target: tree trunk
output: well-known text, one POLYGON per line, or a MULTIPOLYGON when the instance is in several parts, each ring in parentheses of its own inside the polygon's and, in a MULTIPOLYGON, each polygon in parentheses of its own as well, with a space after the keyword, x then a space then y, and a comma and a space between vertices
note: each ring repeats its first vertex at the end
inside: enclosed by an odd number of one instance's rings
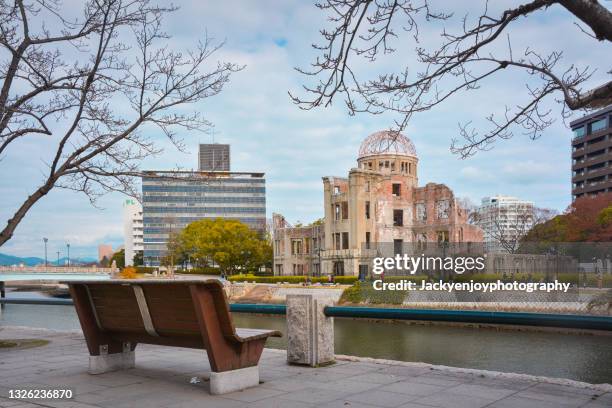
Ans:
POLYGON ((12 218, 8 219, 6 227, 0 232, 0 247, 12 237, 15 230, 18 225, 35 203, 47 194, 50 190, 52 186, 52 183, 48 182, 39 188, 31 195, 27 198, 15 213, 12 218))

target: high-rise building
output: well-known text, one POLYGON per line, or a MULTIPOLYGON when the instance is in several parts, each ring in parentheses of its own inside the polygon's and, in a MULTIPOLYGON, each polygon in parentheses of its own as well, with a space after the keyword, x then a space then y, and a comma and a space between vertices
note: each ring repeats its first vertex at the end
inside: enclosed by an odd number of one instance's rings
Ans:
MULTIPOLYGON (((144 260, 146 266, 158 266, 167 251, 167 242, 171 234, 179 232, 190 223, 204 218, 226 218, 239 220, 264 236, 266 227, 265 173, 234 172, 207 169, 199 171, 145 171, 142 177, 144 260)), ((200 145, 200 168, 202 168, 202 146, 226 146, 225 166, 229 169, 229 145, 200 145)))
POLYGON ((534 221, 534 202, 521 200, 515 197, 498 195, 491 197, 486 197, 482 199, 481 204, 475 211, 474 217, 475 224, 482 228, 484 235, 485 250, 488 252, 514 252, 518 247, 521 238, 532 228, 534 221))
POLYGON ((124 209, 124 236, 125 266, 134 265, 134 257, 138 252, 142 252, 144 250, 143 243, 143 214, 142 205, 137 201, 133 199, 126 199, 123 205, 124 209))
POLYGON ((612 105, 601 110, 571 122, 570 125, 574 135, 572 142, 572 196, 574 200, 583 196, 591 196, 607 192, 612 192, 612 105))
POLYGON ((368 136, 361 145, 356 167, 349 171, 348 177, 323 177, 324 209, 324 225, 312 225, 307 227, 291 228, 281 222, 275 222, 274 241, 274 260, 275 274, 343 275, 368 276, 374 245, 393 244, 393 250, 426 245, 426 243, 459 243, 482 242, 482 231, 477 227, 468 223, 468 213, 456 199, 452 190, 444 184, 429 183, 422 187, 418 186, 417 171, 418 159, 414 145, 409 138, 396 132, 382 131, 368 136))
POLYGON ((113 245, 107 244, 99 244, 98 247, 98 262, 100 262, 105 258, 110 262, 111 259, 114 253, 112 246, 113 245))
POLYGON ((199 144, 199 171, 230 171, 230 144, 199 144))

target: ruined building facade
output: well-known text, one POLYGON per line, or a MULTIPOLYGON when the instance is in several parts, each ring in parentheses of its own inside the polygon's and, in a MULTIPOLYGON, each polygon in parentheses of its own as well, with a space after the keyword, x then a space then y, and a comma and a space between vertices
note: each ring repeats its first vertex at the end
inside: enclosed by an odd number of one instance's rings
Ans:
MULTIPOLYGON (((451 189, 442 184, 429 183, 422 187, 418 187, 418 159, 414 145, 406 136, 395 132, 384 131, 372 134, 361 144, 356 168, 350 169, 348 178, 324 177, 324 223, 318 238, 323 237, 316 258, 319 263, 317 275, 368 275, 371 258, 376 255, 372 244, 388 243, 397 247, 405 243, 432 242, 482 242, 482 231, 477 227, 468 223, 468 214, 458 203, 451 189)), ((285 247, 277 256, 275 251, 275 266, 282 257, 284 264, 297 264, 301 262, 285 247)), ((294 269, 281 268, 275 270, 275 274, 292 275, 294 269)), ((290 234, 289 229, 285 228, 281 233, 290 234)))

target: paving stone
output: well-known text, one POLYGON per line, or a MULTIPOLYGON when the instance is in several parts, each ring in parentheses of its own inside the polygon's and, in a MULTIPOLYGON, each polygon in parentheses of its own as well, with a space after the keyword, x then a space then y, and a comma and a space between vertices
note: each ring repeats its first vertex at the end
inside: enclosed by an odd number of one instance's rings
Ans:
POLYGON ((316 406, 308 403, 277 398, 270 399, 266 399, 258 401, 253 403, 249 403, 246 407, 251 408, 308 408, 316 406))
POLYGON ((262 387, 254 387, 246 390, 235 392, 223 395, 224 398, 236 400, 244 402, 253 402, 264 399, 272 397, 286 394, 286 392, 278 390, 262 387))
POLYGON ((375 364, 371 362, 339 360, 337 364, 316 368, 287 365, 285 352, 265 349, 260 366, 261 386, 222 396, 210 396, 208 381, 210 370, 206 355, 203 351, 147 345, 138 345, 135 369, 97 375, 87 375, 88 354, 82 337, 71 334, 0 328, 3 335, 18 338, 34 337, 51 339, 50 345, 30 350, 6 351, 2 353, 0 364, 0 407, 98 408, 157 407, 185 408, 198 407, 230 408, 247 407, 284 407, 303 408, 307 407, 348 408, 395 407, 408 408, 446 407, 541 408, 605 408, 612 407, 612 394, 585 388, 551 384, 527 380, 487 376, 406 365, 375 364), (25 384, 30 388, 66 387, 76 391, 73 400, 55 401, 28 401, 10 400, 6 398, 8 390, 25 384))
POLYGON ((283 395, 282 399, 287 399, 292 401, 296 401, 319 405, 325 403, 338 399, 344 398, 351 394, 349 391, 339 390, 332 390, 321 388, 309 388, 294 392, 283 395))
POLYGON ((352 380, 362 382, 368 382, 380 384, 388 384, 398 382, 403 380, 406 378, 401 376, 393 374, 387 374, 376 372, 370 372, 351 377, 352 380))
POLYGON ((403 381, 391 384, 381 387, 380 390, 416 396, 426 396, 431 395, 435 393, 440 392, 446 389, 446 387, 439 386, 435 385, 427 384, 414 383, 409 381, 403 381))
POLYGON ((548 391, 548 392, 541 389, 536 389, 533 387, 526 390, 520 391, 515 394, 516 396, 542 401, 552 402, 561 404, 576 405, 584 404, 590 401, 591 396, 579 393, 572 393, 548 391))
POLYGON ((447 392, 457 394, 481 397, 495 400, 503 398, 513 394, 517 392, 516 390, 487 386, 479 384, 473 384, 463 384, 453 387, 447 389, 447 392))
POLYGON ((417 398, 416 396, 379 390, 371 390, 361 393, 352 395, 346 398, 347 401, 350 401, 368 404, 380 407, 397 407, 417 398))
POLYGON ((495 401, 493 399, 449 393, 450 392, 440 392, 435 394, 420 398, 413 401, 415 403, 445 408, 477 408, 484 407, 495 401))
POLYGON ((576 408, 581 407, 581 404, 567 404, 556 402, 537 400, 517 396, 515 395, 494 402, 486 408, 576 408))

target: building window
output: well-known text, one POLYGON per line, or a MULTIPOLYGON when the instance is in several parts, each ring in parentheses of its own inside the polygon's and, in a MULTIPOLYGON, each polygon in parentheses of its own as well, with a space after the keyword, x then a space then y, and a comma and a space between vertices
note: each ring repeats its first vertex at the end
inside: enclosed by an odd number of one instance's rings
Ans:
POLYGON ((403 226, 403 210, 399 209, 395 209, 394 211, 393 209, 393 225, 396 226, 403 226))
POLYGON ((316 276, 320 276, 320 264, 316 263, 314 264, 313 265, 313 275, 316 276))
POLYGON ((427 214, 426 207, 425 203, 417 203, 416 206, 416 220, 422 222, 426 221, 427 219, 427 214))
POLYGON ((340 194, 340 187, 338 186, 334 186, 334 194, 340 194))
POLYGON ((366 264, 360 264, 359 267, 359 280, 365 280, 368 275, 368 265, 366 264))
POLYGON ((340 204, 335 204, 333 205, 334 209, 334 218, 336 221, 340 220, 340 204))
POLYGON ((366 181, 365 186, 365 191, 368 192, 370 191, 370 182, 368 181, 366 181))
POLYGON ((370 232, 366 232, 365 235, 365 249, 370 249, 370 238, 371 240, 370 232))
POLYGON ((283 273, 283 265, 281 264, 276 264, 276 269, 277 275, 282 275, 283 273))
POLYGON ((342 219, 348 219, 349 215, 348 205, 348 201, 344 201, 343 203, 342 201, 342 219))
POLYGON ((280 255, 280 240, 275 240, 274 243, 274 254, 276 255, 280 255))
POLYGON ((437 218, 440 219, 447 219, 449 218, 450 210, 450 201, 448 200, 441 200, 436 203, 436 208, 437 218))
POLYGON ((394 243, 394 254, 402 254, 403 252, 403 240, 401 239, 394 239, 393 245, 394 243))
POLYGON ((580 126, 580 127, 573 129, 574 137, 575 138, 579 138, 584 136, 586 132, 584 126, 580 126))
POLYGON ((304 274, 304 265, 302 264, 293 264, 293 275, 295 275, 299 276, 304 274))
POLYGON ((367 201, 365 203, 365 217, 366 219, 370 219, 370 203, 371 202, 367 201))
POLYGON ((349 233, 347 232, 343 232, 342 235, 342 249, 349 249, 349 233))
POLYGON ((334 249, 338 250, 341 249, 341 237, 340 233, 334 233, 334 249))
POLYGON ((391 162, 391 170, 394 171, 395 171, 395 162, 391 162))
POLYGON ((384 165, 385 163, 385 168, 389 168, 389 161, 385 161, 385 162, 384 165))
POLYGON ((399 183, 393 183, 392 186, 392 195, 398 197, 401 195, 401 184, 399 183))
POLYGON ((344 276, 344 262, 342 261, 335 261, 333 264, 333 272, 334 276, 344 276))
POLYGON ((448 231, 438 231, 437 234, 437 239, 438 243, 448 243, 449 241, 449 236, 448 231))
POLYGON ((590 123, 591 133, 596 132, 598 131, 606 128, 606 119, 604 118, 601 119, 594 122, 590 123))
POLYGON ((297 255, 302 254, 302 240, 300 239, 293 239, 292 242, 292 252, 291 250, 292 255, 297 255))
POLYGON ((412 174, 412 164, 410 163, 408 163, 408 173, 411 174, 412 174))

